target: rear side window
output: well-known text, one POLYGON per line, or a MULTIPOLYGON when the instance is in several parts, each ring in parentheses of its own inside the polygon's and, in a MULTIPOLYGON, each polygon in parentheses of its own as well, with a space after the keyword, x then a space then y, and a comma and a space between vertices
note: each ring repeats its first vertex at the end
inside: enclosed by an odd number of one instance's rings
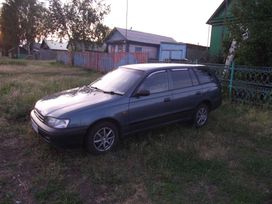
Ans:
POLYGON ((173 89, 176 89, 188 87, 192 86, 192 82, 189 71, 187 70, 189 69, 175 69, 171 70, 171 76, 173 83, 173 89))
POLYGON ((202 84, 204 83, 208 83, 212 81, 213 80, 211 75, 210 72, 209 74, 207 70, 203 69, 195 69, 195 72, 198 78, 200 83, 202 84))
POLYGON ((168 79, 167 72, 165 71, 158 71, 160 72, 156 72, 149 75, 142 84, 139 89, 141 90, 141 89, 150 91, 151 94, 157 93, 165 91, 169 90, 168 89, 168 79))

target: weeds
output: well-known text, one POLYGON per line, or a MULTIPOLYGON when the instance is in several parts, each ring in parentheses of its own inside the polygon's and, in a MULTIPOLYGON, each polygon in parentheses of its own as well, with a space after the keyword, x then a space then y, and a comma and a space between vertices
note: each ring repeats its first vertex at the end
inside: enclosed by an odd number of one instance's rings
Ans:
POLYGON ((25 66, 27 65, 27 61, 25 60, 12 60, 7 58, 3 58, 1 59, 0 60, 0 66, 3 65, 10 65, 15 66, 13 65, 25 66))
POLYGON ((98 157, 89 155, 80 149, 72 150, 57 149, 47 144, 34 134, 29 123, 29 114, 36 101, 46 95, 63 90, 85 85, 102 75, 98 73, 77 68, 69 67, 52 62, 32 61, 27 61, 27 66, 23 64, 14 66, 12 62, 0 65, 0 160, 0 203, 14 203, 18 201, 24 203, 187 203, 267 203, 271 202, 272 136, 272 129, 271 110, 267 110, 224 102, 221 108, 211 113, 208 125, 201 129, 192 128, 190 124, 175 124, 131 136, 123 140, 117 151, 98 157), (20 180, 16 179, 20 174, 20 180))

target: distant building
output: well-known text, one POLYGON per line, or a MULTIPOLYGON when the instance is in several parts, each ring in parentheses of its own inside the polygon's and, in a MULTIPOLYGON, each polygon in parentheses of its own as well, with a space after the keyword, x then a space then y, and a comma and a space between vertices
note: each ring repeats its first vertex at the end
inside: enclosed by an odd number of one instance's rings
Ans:
POLYGON ((164 61, 187 61, 186 56, 186 44, 182 43, 175 43, 161 42, 160 45, 159 61, 163 62, 164 61))
POLYGON ((212 26, 211 34, 211 38, 209 52, 210 57, 212 61, 219 61, 223 59, 223 42, 225 38, 228 34, 229 33, 225 23, 227 19, 231 18, 231 10, 234 1, 230 0, 224 0, 222 3, 208 20, 207 23, 208 24, 212 26))
POLYGON ((197 45, 186 43, 168 43, 162 42, 160 46, 160 48, 159 61, 164 62, 162 61, 181 62, 191 62, 196 63, 201 62, 205 62, 207 61, 208 53, 208 47, 197 45))
POLYGON ((22 59, 27 57, 28 56, 28 52, 26 48, 25 50, 25 48, 21 46, 16 46, 18 47, 14 47, 9 50, 8 51, 8 56, 11 58, 22 59))
POLYGON ((96 45, 92 42, 88 41, 83 41, 79 40, 81 41, 69 41, 68 46, 67 44, 67 49, 70 51, 74 51, 81 52, 90 51, 105 52, 106 48, 106 44, 104 44, 100 46, 96 45))
POLYGON ((109 53, 120 52, 128 52, 132 53, 139 52, 144 52, 148 54, 148 59, 151 60, 158 60, 159 58, 160 46, 161 42, 173 43, 177 43, 176 42, 173 38, 154 34, 131 30, 127 30, 122 28, 114 28, 106 39, 105 41, 107 45, 107 49, 109 53))
POLYGON ((188 62, 199 63, 204 63, 208 61, 208 50, 209 48, 205 46, 198 45, 186 43, 186 58, 190 61, 188 62))
POLYGON ((66 42, 64 43, 58 42, 51 40, 45 40, 47 39, 43 40, 40 46, 40 47, 39 51, 35 53, 35 57, 36 59, 45 60, 55 60, 57 55, 57 51, 65 51, 69 50, 67 48, 68 43, 66 42))
POLYGON ((54 41, 52 40, 48 40, 44 39, 41 44, 40 48, 45 50, 60 51, 67 51, 67 47, 68 43, 66 42, 63 43, 54 41))

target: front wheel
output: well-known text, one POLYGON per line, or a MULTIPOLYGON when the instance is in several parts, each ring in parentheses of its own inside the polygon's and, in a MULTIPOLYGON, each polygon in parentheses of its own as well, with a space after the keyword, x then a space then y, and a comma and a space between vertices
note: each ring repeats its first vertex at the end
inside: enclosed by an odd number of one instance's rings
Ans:
POLYGON ((199 128, 204 126, 207 123, 209 114, 209 109, 207 105, 206 104, 202 104, 198 106, 195 112, 194 117, 194 123, 195 127, 199 128))
POLYGON ((100 122, 90 129, 86 138, 86 146, 88 151, 96 155, 102 154, 107 152, 113 149, 116 145, 118 143, 119 135, 117 127, 112 123, 110 122, 100 122))

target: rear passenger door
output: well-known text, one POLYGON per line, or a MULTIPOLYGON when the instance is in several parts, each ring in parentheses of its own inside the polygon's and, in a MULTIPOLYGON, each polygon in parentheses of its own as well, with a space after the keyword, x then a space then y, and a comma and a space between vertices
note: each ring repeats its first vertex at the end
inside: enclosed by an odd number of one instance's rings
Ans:
POLYGON ((197 106, 199 100, 199 96, 201 95, 200 89, 199 91, 198 81, 195 75, 191 69, 185 68, 176 68, 178 69, 173 69, 169 70, 170 74, 170 83, 171 95, 172 101, 171 112, 173 116, 173 119, 179 120, 180 119, 187 119, 191 117, 196 106, 197 106))

